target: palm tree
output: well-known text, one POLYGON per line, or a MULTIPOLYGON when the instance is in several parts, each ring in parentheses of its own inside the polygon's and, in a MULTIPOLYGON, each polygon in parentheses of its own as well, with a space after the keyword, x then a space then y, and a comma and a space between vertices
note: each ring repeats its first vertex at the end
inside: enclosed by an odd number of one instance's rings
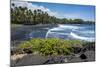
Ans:
POLYGON ((33 15, 34 23, 32 24, 36 24, 36 20, 37 12, 38 11, 34 10, 34 17, 33 15))
POLYGON ((14 7, 15 7, 15 4, 14 3, 10 4, 14 7))
POLYGON ((48 25, 48 13, 46 11, 44 14, 44 23, 46 24, 47 23, 48 25))

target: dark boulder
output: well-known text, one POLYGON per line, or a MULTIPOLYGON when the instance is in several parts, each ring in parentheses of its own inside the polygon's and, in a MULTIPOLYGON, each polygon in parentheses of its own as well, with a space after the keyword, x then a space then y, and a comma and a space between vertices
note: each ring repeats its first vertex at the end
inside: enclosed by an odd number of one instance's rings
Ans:
POLYGON ((75 55, 76 54, 77 54, 81 52, 82 48, 78 47, 73 47, 75 55))
POLYGON ((33 53, 32 49, 30 48, 25 48, 27 49, 23 49, 24 53, 30 54, 33 53))
POLYGON ((85 54, 81 54, 80 57, 82 59, 87 59, 87 56, 85 54))

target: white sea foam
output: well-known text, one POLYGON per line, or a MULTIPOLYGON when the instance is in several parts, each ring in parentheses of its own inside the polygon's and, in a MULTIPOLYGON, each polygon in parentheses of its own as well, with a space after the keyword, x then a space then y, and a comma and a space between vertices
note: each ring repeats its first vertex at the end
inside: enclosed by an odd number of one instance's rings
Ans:
POLYGON ((69 37, 70 36, 72 38, 86 41, 95 41, 94 35, 95 37, 94 33, 96 32, 93 30, 84 29, 87 27, 76 26, 78 25, 74 26, 76 25, 60 25, 62 24, 58 25, 59 26, 48 30, 48 32, 46 34, 45 38, 52 37, 59 37, 57 38, 65 36, 66 38, 66 36, 69 37), (85 35, 85 36, 84 37, 84 35, 85 35))
POLYGON ((72 25, 62 25, 64 24, 60 25, 62 24, 58 25, 60 28, 64 28, 71 29, 79 29, 80 27, 72 25))
POLYGON ((76 34, 72 32, 70 34, 73 38, 82 40, 89 41, 90 41, 90 42, 95 40, 95 38, 89 37, 85 37, 79 36, 76 34))

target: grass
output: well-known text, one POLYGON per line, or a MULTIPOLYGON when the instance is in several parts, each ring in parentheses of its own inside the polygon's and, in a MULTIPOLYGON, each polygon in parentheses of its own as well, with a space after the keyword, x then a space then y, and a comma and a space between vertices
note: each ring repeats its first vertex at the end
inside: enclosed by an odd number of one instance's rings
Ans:
POLYGON ((36 53, 37 51, 37 53, 45 56, 50 55, 67 55, 73 53, 74 49, 73 51, 73 47, 77 47, 75 46, 80 47, 82 47, 82 42, 78 40, 65 40, 54 38, 40 39, 42 38, 34 38, 28 41, 23 42, 17 47, 20 49, 25 53, 36 53))

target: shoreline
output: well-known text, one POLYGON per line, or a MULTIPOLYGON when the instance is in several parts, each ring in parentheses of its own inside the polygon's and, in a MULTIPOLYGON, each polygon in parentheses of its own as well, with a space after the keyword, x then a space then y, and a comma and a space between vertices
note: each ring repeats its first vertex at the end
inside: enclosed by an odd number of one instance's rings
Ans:
POLYGON ((84 45, 84 46, 81 50, 81 52, 78 52, 78 49, 74 49, 77 51, 75 53, 67 55, 59 55, 45 56, 38 54, 17 54, 11 55, 11 67, 18 66, 23 66, 32 65, 36 65, 51 64, 56 64, 65 63, 69 63, 84 62, 95 61, 95 44, 86 44, 88 45, 84 45))
MULTIPOLYGON (((82 52, 79 53, 80 47, 78 51, 78 49, 79 48, 75 49, 75 53, 73 54, 68 55, 64 56, 65 55, 59 55, 55 57, 55 56, 50 57, 42 56, 41 56, 37 54, 38 55, 28 54, 17 54, 11 55, 11 67, 18 66, 34 65, 49 64, 53 64, 57 63, 55 64, 60 63, 71 63, 82 62, 95 61, 95 44, 87 44, 87 46, 85 45, 83 49, 82 47, 82 52)), ((11 29, 11 30, 12 35, 10 36, 14 38, 11 38, 12 43, 11 41, 11 47, 18 46, 18 44, 22 41, 24 41, 28 39, 24 39, 26 34, 28 34, 33 31, 34 25, 17 25, 13 26, 12 24, 11 29)), ((39 27, 40 27, 40 30, 43 26, 44 27, 43 25, 37 25, 36 27, 35 25, 35 29, 39 27)), ((16 50, 14 47, 14 51, 16 51, 17 47, 16 50)), ((47 26, 49 25, 45 25, 45 28, 47 26)), ((44 30, 47 31, 47 30, 48 29, 44 30)))
MULTIPOLYGON (((29 54, 25 55, 20 55, 18 56, 20 57, 15 60, 12 60, 11 58, 11 67, 17 66, 21 66, 34 65, 40 65, 47 64, 45 65, 50 64, 56 64, 67 63, 71 63, 84 62, 95 61, 95 52, 93 51, 86 51, 86 52, 80 55, 78 54, 69 55, 63 56, 65 55, 53 56, 50 57, 49 55, 49 57, 36 55, 29 54), (85 55, 86 57, 84 60, 84 56, 82 59, 81 55, 85 55)), ((18 57, 17 54, 16 56, 18 57)))

